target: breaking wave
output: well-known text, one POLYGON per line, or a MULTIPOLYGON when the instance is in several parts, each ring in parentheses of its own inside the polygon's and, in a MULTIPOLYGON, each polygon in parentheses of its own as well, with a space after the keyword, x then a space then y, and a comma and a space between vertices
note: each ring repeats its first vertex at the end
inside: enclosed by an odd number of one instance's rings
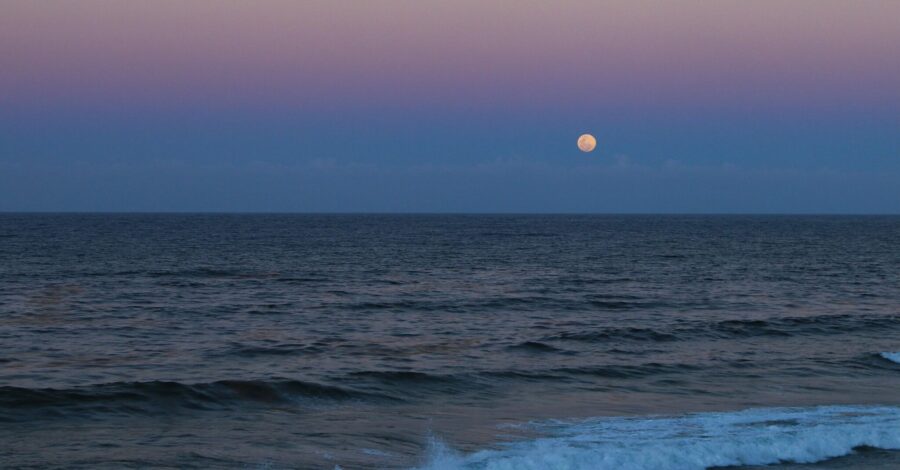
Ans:
POLYGON ((900 364, 900 352, 883 352, 879 354, 883 358, 896 363, 900 364))
POLYGON ((875 406, 826 406, 810 408, 753 409, 735 412, 693 414, 674 417, 606 418, 567 422, 560 421, 531 424, 524 426, 545 436, 537 439, 506 444, 502 448, 461 455, 436 440, 423 470, 479 469, 483 470, 532 469, 701 470, 716 467, 744 465, 766 465, 789 462, 810 463, 847 455, 860 448, 900 449, 900 408, 875 406))

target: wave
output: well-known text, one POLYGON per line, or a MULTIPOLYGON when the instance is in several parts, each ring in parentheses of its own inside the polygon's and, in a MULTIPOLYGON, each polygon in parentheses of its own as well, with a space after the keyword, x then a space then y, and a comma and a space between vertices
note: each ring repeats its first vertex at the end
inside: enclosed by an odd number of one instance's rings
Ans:
POLYGON ((486 386, 497 385, 495 380, 552 380, 556 381, 582 377, 622 379, 632 379, 671 374, 679 374, 699 370, 699 366, 681 363, 667 363, 650 362, 641 364, 620 364, 589 366, 548 368, 483 370, 454 374, 437 374, 409 371, 364 371, 352 372, 342 380, 351 380, 355 388, 367 390, 375 388, 385 395, 391 395, 399 392, 405 395, 416 393, 443 392, 483 391, 486 386))
POLYGON ((281 344, 270 346, 263 346, 241 345, 239 344, 220 354, 229 356, 233 355, 237 356, 250 358, 262 356, 290 356, 319 354, 325 351, 323 348, 314 345, 296 344, 281 344))
POLYGON ((254 402, 268 405, 294 404, 307 400, 340 400, 388 398, 333 386, 294 380, 223 380, 209 383, 187 384, 165 381, 135 382, 119 382, 67 389, 36 389, 13 387, 0 387, 0 419, 16 414, 43 411, 53 415, 62 415, 68 409, 82 410, 86 409, 105 412, 157 412, 169 409, 222 409, 254 402))
POLYGON ((672 417, 599 418, 574 422, 558 421, 530 424, 525 428, 544 434, 542 438, 505 444, 500 449, 484 450, 466 455, 455 452, 438 441, 434 441, 427 463, 420 469, 435 470, 479 469, 483 470, 532 469, 701 470, 716 467, 786 463, 811 463, 850 454, 861 448, 900 450, 900 408, 873 406, 823 406, 825 407, 758 409, 721 413, 701 413, 672 417))
POLYGON ((594 367, 575 367, 555 369, 554 371, 572 375, 583 375, 606 378, 632 379, 665 374, 676 374, 691 371, 695 371, 701 368, 695 365, 675 363, 669 364, 650 362, 650 363, 630 365, 613 365, 594 367))
POLYGON ((349 380, 355 388, 372 392, 382 396, 392 397, 397 400, 402 400, 436 394, 441 395, 452 395, 475 391, 480 388, 465 375, 445 375, 411 371, 371 370, 350 373, 344 380, 349 380))
POLYGON ((658 331, 650 328, 634 327, 615 327, 594 331, 565 332, 544 338, 544 340, 553 341, 551 340, 594 342, 601 342, 617 340, 662 342, 669 341, 674 341, 679 338, 673 334, 658 331))
MULTIPOLYGON (((392 370, 366 370, 353 372, 333 378, 337 385, 331 385, 287 379, 259 380, 225 380, 193 384, 170 381, 116 382, 69 388, 27 388, 7 386, 0 387, 0 422, 45 417, 98 413, 154 414, 182 410, 212 410, 235 409, 257 405, 267 407, 300 406, 317 401, 362 401, 380 403, 398 403, 434 395, 442 396, 484 392, 489 389, 498 389, 509 381, 557 381, 578 380, 582 377, 629 379, 694 371, 694 365, 651 363, 642 364, 552 368, 539 370, 519 370, 513 369, 474 371, 455 374, 438 374, 416 371, 392 370)), ((241 349, 240 355, 252 356, 304 354, 303 350, 270 348, 241 349)))
MULTIPOLYGON (((549 369, 483 371, 470 376, 477 378, 532 381, 537 380, 550 380, 554 381, 577 380, 582 377, 606 379, 636 379, 662 375, 675 374, 698 370, 698 367, 687 364, 675 364, 648 363, 636 365, 614 365, 600 366, 568 367, 549 369)), ((474 383, 470 379, 468 383, 474 383)))
MULTIPOLYGON (((343 305, 342 308, 354 311, 380 311, 384 310, 393 311, 442 312, 480 312, 491 310, 528 309, 555 301, 550 297, 536 295, 521 297, 490 297, 463 302, 455 301, 451 302, 434 300, 425 300, 403 299, 391 300, 354 302, 343 305)), ((558 307, 565 309, 565 305, 558 307)))
POLYGON ((710 322, 678 323, 661 328, 631 327, 612 327, 589 331, 564 332, 542 338, 543 341, 607 342, 611 341, 658 342, 680 341, 698 338, 738 339, 763 336, 768 337, 790 337, 802 335, 830 335, 865 330, 888 330, 900 327, 900 316, 892 315, 872 315, 868 316, 850 315, 823 315, 807 317, 791 317, 760 319, 733 319, 710 322))
POLYGON ((142 274, 155 278, 181 277, 192 278, 225 278, 248 279, 277 279, 282 275, 278 272, 266 271, 251 271, 240 269, 227 269, 208 267, 196 267, 196 268, 150 271, 145 273, 128 271, 122 272, 127 275, 142 274))
POLYGON ((815 334, 838 334, 853 331, 890 329, 900 327, 900 316, 892 315, 854 315, 842 314, 840 315, 824 315, 801 317, 787 317, 762 320, 727 320, 718 322, 712 325, 712 330, 722 333, 729 337, 766 336, 787 336, 815 334))
POLYGON ((565 351, 545 343, 533 341, 526 341, 514 345, 508 346, 508 349, 534 353, 560 353, 565 351))
POLYGON ((351 377, 371 378, 380 381, 406 383, 444 383, 457 381, 457 379, 448 375, 436 375, 423 372, 409 371, 399 371, 389 370, 381 371, 373 370, 371 371, 360 371, 351 373, 351 377))
POLYGON ((878 355, 883 358, 893 362, 896 363, 900 364, 900 352, 883 352, 878 355))

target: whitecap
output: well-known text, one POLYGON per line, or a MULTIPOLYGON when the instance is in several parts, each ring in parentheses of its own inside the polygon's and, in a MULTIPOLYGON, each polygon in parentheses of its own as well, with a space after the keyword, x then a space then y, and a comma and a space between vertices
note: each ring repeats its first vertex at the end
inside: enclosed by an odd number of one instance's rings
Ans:
POLYGON ((434 470, 479 469, 483 470, 532 469, 700 470, 718 466, 765 465, 783 462, 810 463, 849 454, 857 447, 864 446, 886 449, 900 449, 900 408, 881 406, 824 406, 826 407, 756 409, 723 413, 700 413, 674 417, 598 418, 573 422, 560 421, 529 424, 547 437, 507 444, 498 449, 481 451, 466 455, 457 453, 438 442, 433 444, 429 462, 421 469, 434 470))
POLYGON ((891 361, 896 363, 900 363, 900 352, 883 352, 879 354, 883 358, 891 361))

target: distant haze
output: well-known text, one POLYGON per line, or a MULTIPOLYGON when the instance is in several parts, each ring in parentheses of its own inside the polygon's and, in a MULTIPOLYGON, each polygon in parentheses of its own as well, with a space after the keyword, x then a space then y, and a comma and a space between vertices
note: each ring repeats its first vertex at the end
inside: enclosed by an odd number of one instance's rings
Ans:
POLYGON ((0 211, 70 211, 683 212, 900 212, 900 1, 674 1, 670 2, 406 1, 237 1, 159 0, 151 2, 1 0, 0 5, 0 211), (583 155, 574 144, 582 132, 597 136, 597 151, 583 155))

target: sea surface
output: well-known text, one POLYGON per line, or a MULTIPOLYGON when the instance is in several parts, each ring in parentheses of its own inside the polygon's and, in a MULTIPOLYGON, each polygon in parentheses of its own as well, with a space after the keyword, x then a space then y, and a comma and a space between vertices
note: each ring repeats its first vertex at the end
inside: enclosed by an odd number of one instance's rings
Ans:
POLYGON ((0 214, 0 468, 179 468, 660 469, 749 468, 773 463, 776 469, 900 468, 900 216, 307 215, 0 214))

